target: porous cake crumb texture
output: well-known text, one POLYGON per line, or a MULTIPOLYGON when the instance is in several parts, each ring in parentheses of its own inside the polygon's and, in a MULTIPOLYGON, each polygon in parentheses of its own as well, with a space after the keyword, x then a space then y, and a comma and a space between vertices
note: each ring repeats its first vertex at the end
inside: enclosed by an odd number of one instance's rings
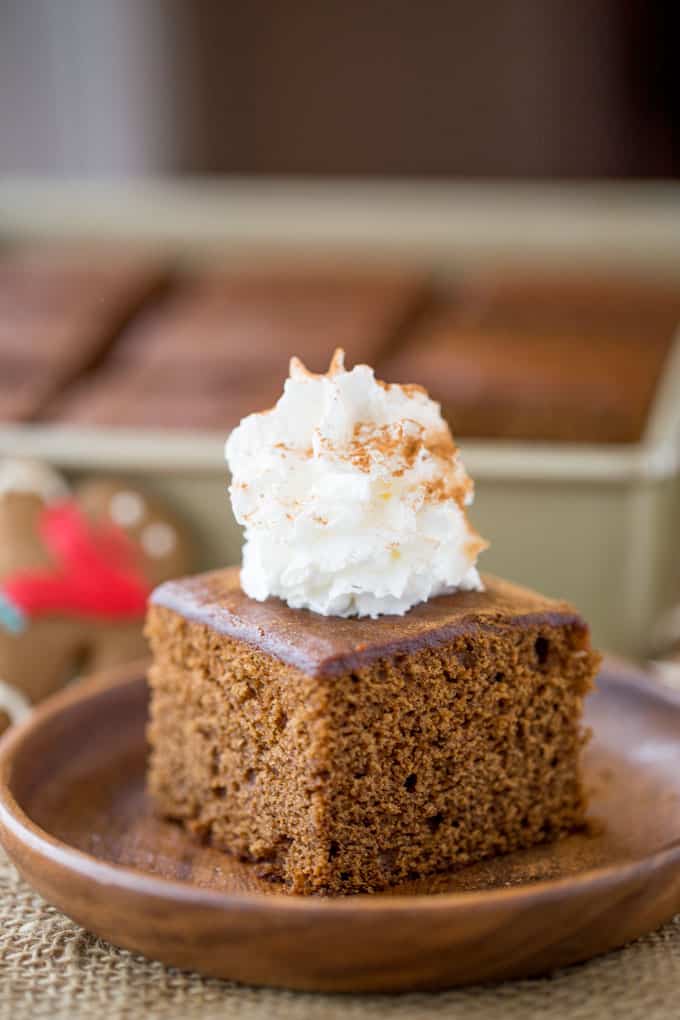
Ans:
POLYGON ((375 660, 342 675, 313 677, 248 644, 162 606, 151 606, 147 628, 153 650, 149 786, 160 810, 216 846, 260 865, 261 872, 291 892, 336 894, 377 890, 405 879, 446 870, 487 857, 555 839, 583 823, 585 807, 578 758, 585 738, 580 725, 582 699, 589 688, 598 657, 590 649, 587 628, 580 622, 518 626, 516 621, 482 623, 439 645, 375 660))

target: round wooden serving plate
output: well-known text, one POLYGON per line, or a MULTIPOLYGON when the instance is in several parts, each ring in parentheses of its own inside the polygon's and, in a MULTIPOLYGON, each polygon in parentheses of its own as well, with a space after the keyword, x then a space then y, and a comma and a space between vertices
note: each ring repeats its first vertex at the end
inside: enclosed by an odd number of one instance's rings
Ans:
POLYGON ((48 900, 89 930, 118 945, 177 966, 248 983, 318 990, 359 991, 422 989, 532 975, 589 958, 656 927, 680 909, 680 698, 630 668, 609 660, 586 710, 594 735, 587 754, 587 778, 591 793, 592 829, 549 846, 514 854, 378 895, 331 899, 287 896, 256 877, 254 868, 188 839, 179 826, 154 818, 144 788, 147 688, 140 669, 119 678, 92 680, 55 696, 3 740, 0 750, 0 833, 3 844, 26 880, 48 900))

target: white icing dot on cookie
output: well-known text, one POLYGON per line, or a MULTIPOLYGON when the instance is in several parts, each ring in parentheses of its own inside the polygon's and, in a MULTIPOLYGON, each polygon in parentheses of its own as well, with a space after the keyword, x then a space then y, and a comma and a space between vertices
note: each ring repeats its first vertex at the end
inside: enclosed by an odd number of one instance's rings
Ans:
POLYGON ((132 527, 140 523, 145 513, 145 505, 141 495, 132 491, 122 490, 115 493, 110 500, 109 513, 112 520, 121 527, 132 527))
POLYGON ((177 542, 177 538, 175 532, 171 526, 163 522, 154 522, 145 527, 141 535, 141 543, 143 548, 147 555, 153 558, 161 558, 171 553, 174 549, 177 542))

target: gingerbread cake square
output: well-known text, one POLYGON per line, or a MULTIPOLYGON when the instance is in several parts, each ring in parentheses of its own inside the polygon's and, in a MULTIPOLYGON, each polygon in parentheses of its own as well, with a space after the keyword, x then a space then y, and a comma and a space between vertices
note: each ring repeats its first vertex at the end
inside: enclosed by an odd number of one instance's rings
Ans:
POLYGON ((241 591, 237 567, 162 585, 153 595, 146 629, 152 646, 149 786, 158 808, 216 846, 260 865, 262 872, 291 892, 339 894, 375 891, 411 877, 444 871, 476 860, 555 839, 584 823, 585 800, 578 765, 584 737, 581 722, 582 699, 590 688, 599 657, 591 648, 587 626, 572 607, 488 576, 483 591, 460 591, 431 599, 399 617, 335 618, 290 608, 281 600, 253 601, 241 591))
POLYGON ((165 260, 151 252, 127 246, 63 242, 10 249, 0 256, 0 420, 16 422, 33 421, 40 417, 70 384, 82 377, 102 359, 118 333, 135 313, 162 288, 166 278, 165 260))
POLYGON ((89 378, 72 387, 47 410, 50 420, 84 425, 133 426, 207 430, 231 428, 254 408, 270 406, 280 395, 280 380, 292 343, 312 368, 326 364, 336 344, 344 345, 350 357, 378 360, 392 345, 430 298, 429 278, 420 271, 367 265, 355 267, 280 266, 267 270, 248 267, 206 271, 182 278, 144 315, 138 317, 124 333, 104 364, 89 378))

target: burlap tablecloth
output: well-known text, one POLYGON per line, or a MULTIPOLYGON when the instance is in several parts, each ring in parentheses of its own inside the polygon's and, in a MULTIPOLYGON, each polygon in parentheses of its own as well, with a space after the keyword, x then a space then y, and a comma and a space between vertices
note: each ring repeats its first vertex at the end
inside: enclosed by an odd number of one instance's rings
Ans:
POLYGON ((102 942, 88 934, 43 901, 24 884, 0 850, 0 1020, 57 1020, 86 1017, 116 1020, 155 1018, 162 1020, 307 1020, 362 1020, 366 1018, 465 1018, 469 1020, 532 1020, 549 1016, 550 1020, 595 1020, 624 1017, 628 1020, 657 1020, 680 1017, 680 915, 673 923, 618 952, 548 978, 432 994, 392 996, 326 996, 248 988, 173 970, 102 942))

